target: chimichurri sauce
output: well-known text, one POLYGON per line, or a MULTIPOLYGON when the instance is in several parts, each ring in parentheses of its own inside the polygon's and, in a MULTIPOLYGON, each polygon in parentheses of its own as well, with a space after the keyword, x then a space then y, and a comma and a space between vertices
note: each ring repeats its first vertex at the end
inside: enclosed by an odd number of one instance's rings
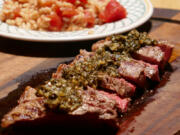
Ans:
POLYGON ((82 104, 82 98, 79 91, 85 90, 88 86, 92 87, 96 89, 98 85, 98 81, 100 78, 99 73, 105 73, 113 77, 120 77, 117 70, 119 66, 119 61, 123 60, 127 60, 131 59, 130 54, 137 50, 143 46, 149 45, 153 45, 157 43, 157 41, 150 39, 145 32, 140 34, 137 30, 133 30, 126 35, 114 35, 107 38, 112 41, 112 43, 96 50, 93 55, 84 59, 84 61, 78 61, 73 64, 67 68, 62 69, 62 77, 58 79, 53 78, 45 82, 45 84, 41 85, 37 88, 37 95, 46 97, 46 103, 49 108, 54 109, 59 109, 65 111, 72 111, 78 107, 82 104))

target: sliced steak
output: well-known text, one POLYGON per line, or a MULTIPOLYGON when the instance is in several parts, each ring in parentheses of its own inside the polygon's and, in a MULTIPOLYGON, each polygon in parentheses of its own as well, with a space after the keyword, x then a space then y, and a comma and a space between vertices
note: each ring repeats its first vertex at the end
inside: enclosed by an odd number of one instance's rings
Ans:
POLYGON ((111 99, 116 102, 116 106, 120 112, 126 112, 128 107, 130 103, 130 98, 121 98, 116 94, 111 94, 107 92, 100 90, 96 90, 92 88, 88 87, 88 90, 94 91, 92 90, 97 91, 99 92, 97 93, 100 93, 107 97, 107 98, 111 99))
MULTIPOLYGON (((117 93, 113 93, 113 94, 109 92, 88 87, 87 85, 81 85, 87 90, 82 90, 73 91, 73 93, 78 93, 78 95, 81 95, 82 99, 80 106, 74 110, 66 113, 61 110, 56 110, 57 108, 51 110, 46 107, 46 95, 43 97, 38 97, 36 94, 37 90, 27 86, 24 92, 18 101, 18 105, 14 108, 7 114, 3 117, 1 125, 3 127, 7 127, 17 122, 30 122, 38 120, 42 121, 47 123, 56 121, 64 125, 69 125, 69 122, 75 124, 73 125, 79 124, 80 121, 86 123, 92 122, 96 126, 99 121, 116 123, 112 125, 117 125, 118 114, 126 112, 131 100, 129 97, 133 95, 136 89, 135 84, 142 88, 146 88, 147 83, 147 78, 154 81, 160 81, 159 74, 159 68, 162 70, 169 59, 172 53, 173 46, 161 42, 155 46, 148 46, 142 47, 136 52, 132 54, 137 60, 128 57, 127 59, 118 59, 121 58, 113 53, 111 56, 109 56, 102 54, 103 57, 97 57, 93 62, 100 59, 106 58, 108 63, 104 62, 107 66, 105 66, 103 72, 105 72, 107 67, 112 64, 119 68, 112 68, 115 69, 115 73, 119 74, 122 78, 117 78, 109 76, 105 73, 102 74, 99 80, 100 81, 99 85, 103 88, 111 90, 117 93), (128 82, 129 80, 132 84, 128 82)), ((80 50, 80 54, 68 65, 64 64, 59 65, 58 69, 51 77, 60 80, 63 74, 63 69, 71 68, 74 74, 74 65, 79 66, 77 62, 86 62, 85 60, 89 59, 94 55, 96 50, 101 47, 105 45, 109 46, 112 42, 107 38, 104 40, 98 41, 97 43, 93 44, 92 49, 95 52, 88 52, 85 50, 80 50)), ((43 90, 54 90, 57 94, 57 99, 67 94, 61 91, 69 92, 71 88, 75 90, 77 89, 76 84, 71 83, 67 82, 63 88, 64 89, 59 88, 56 90, 49 88, 43 90), (74 86, 69 86, 70 83, 74 86)), ((65 101, 60 102, 53 102, 58 106, 65 102, 69 100, 69 98, 65 98, 65 101)), ((82 71, 88 67, 83 65, 83 68, 79 68, 78 73, 79 75, 82 71)), ((98 70, 93 74, 97 75, 102 70, 98 70)), ((117 44, 110 51, 116 50, 117 44)), ((125 49, 129 48, 125 43, 125 49)), ((64 84, 61 84, 55 88, 60 87, 64 84)), ((154 44, 154 42, 150 42, 149 45, 154 44)), ((99 76, 95 76, 95 81, 99 76)), ((78 75, 76 81, 80 78, 78 75)), ((91 62, 90 66, 94 66, 91 62)), ((138 45, 139 41, 134 46, 138 45)), ((128 55, 132 55, 129 52, 128 55)), ((95 68, 89 70, 95 70, 95 68)), ((89 73, 85 74, 89 76, 89 73)), ((83 80, 85 82, 87 78, 83 80)), ((75 104, 72 101, 71 104, 75 104)), ((96 52, 101 54, 101 52, 96 52)), ((98 65, 97 67, 101 69, 98 65)), ((49 98, 51 95, 52 91, 51 92, 49 98)), ((149 42, 142 42, 145 43, 149 42)))
POLYGON ((146 86, 146 78, 149 77, 147 78, 151 79, 155 81, 157 81, 161 80, 159 78, 159 71, 157 65, 153 65, 146 63, 142 61, 135 60, 131 59, 133 60, 125 60, 120 62, 120 65, 118 70, 120 75, 126 79, 137 84, 139 87, 143 87, 146 86))
POLYGON ((31 121, 39 118, 43 118, 46 114, 46 109, 44 105, 44 98, 35 96, 36 90, 30 87, 26 87, 25 91, 21 96, 18 102, 19 104, 3 117, 1 125, 3 127, 7 127, 19 121, 31 121))
POLYGON ((138 63, 140 62, 125 61, 121 61, 120 64, 120 66, 118 70, 120 75, 126 79, 130 81, 131 81, 139 86, 144 86, 146 83, 146 76, 144 74, 144 65, 140 64, 138 63))
POLYGON ((164 59, 165 63, 166 61, 167 63, 170 58, 171 57, 174 46, 170 44, 166 43, 168 42, 162 41, 158 43, 157 46, 161 48, 161 49, 165 54, 164 59))
POLYGON ((92 88, 88 88, 88 90, 82 91, 81 90, 82 100, 82 105, 72 112, 68 113, 74 115, 83 115, 87 113, 97 113, 99 114, 99 118, 104 119, 116 119, 117 115, 117 110, 116 103, 117 105, 116 101, 111 98, 110 98, 104 94, 100 93, 99 91, 92 88))
POLYGON ((133 85, 125 80, 126 79, 121 78, 117 78, 109 76, 110 75, 101 74, 100 77, 100 82, 99 80, 100 87, 114 91, 120 96, 123 97, 129 97, 133 95, 135 91, 136 87, 136 86, 133 85))
MULTIPOLYGON (((164 69, 165 64, 167 63, 170 58, 170 57, 172 54, 172 53, 174 46, 167 43, 167 42, 162 41, 160 42, 154 46, 146 46, 141 48, 132 55, 135 59, 142 60, 149 63, 158 65, 160 69, 164 69)), ((111 43, 111 41, 108 41, 108 37, 107 39, 103 40, 97 42, 92 45, 92 51, 96 51, 97 49, 102 47, 106 45, 110 45, 111 43)))
POLYGON ((135 53, 133 55, 134 58, 148 62, 152 64, 156 64, 158 65, 160 69, 164 69, 165 65, 168 61, 169 60, 172 53, 173 47, 173 45, 170 45, 166 43, 166 45, 164 42, 160 42, 155 46, 146 46, 141 48, 135 53))
POLYGON ((160 79, 158 65, 154 65, 147 63, 146 63, 142 61, 141 61, 145 66, 144 72, 145 76, 154 81, 160 81, 160 79))
POLYGON ((134 58, 148 62, 152 64, 156 64, 160 66, 161 67, 164 65, 163 61, 165 54, 158 46, 146 46, 141 48, 133 54, 133 56, 134 58))
POLYGON ((126 112, 129 106, 130 102, 130 98, 123 98, 123 99, 118 96, 116 95, 118 94, 110 94, 106 92, 102 91, 99 92, 102 93, 102 94, 107 96, 107 97, 112 99, 115 100, 117 105, 116 105, 121 111, 122 112, 126 112))
MULTIPOLYGON (((109 89, 114 91, 118 93, 117 94, 121 96, 122 97, 128 97, 132 95, 135 91, 136 87, 133 85, 124 80, 125 79, 114 78, 107 75, 103 75, 103 77, 101 74, 101 78, 102 78, 100 82, 100 86, 103 88, 109 89)), ((77 55, 73 62, 68 65, 64 64, 60 64, 60 65, 57 70, 56 73, 54 73, 52 77, 58 79, 61 77, 62 73, 62 69, 64 68, 68 68, 69 66, 74 64, 79 61, 84 61, 84 59, 86 59, 90 57, 95 53, 93 52, 88 52, 85 50, 81 50, 79 55, 77 55)))
MULTIPOLYGON (((72 112, 69 112, 69 115, 76 116, 80 116, 89 114, 92 115, 96 115, 97 119, 110 120, 116 122, 117 114, 118 109, 123 112, 126 111, 127 108, 130 100, 126 98, 127 99, 122 99, 117 96, 113 95, 115 94, 110 94, 106 92, 102 92, 98 90, 95 90, 91 88, 87 89, 89 90, 81 91, 82 99, 82 105, 78 108, 72 112)), ((3 127, 7 127, 17 122, 32 121, 38 119, 44 119, 50 115, 52 117, 56 115, 56 116, 61 117, 62 114, 49 112, 45 107, 45 99, 41 97, 37 97, 35 94, 36 90, 30 87, 27 87, 25 91, 20 98, 18 102, 19 104, 14 108, 7 114, 6 114, 2 120, 1 126, 3 127)))

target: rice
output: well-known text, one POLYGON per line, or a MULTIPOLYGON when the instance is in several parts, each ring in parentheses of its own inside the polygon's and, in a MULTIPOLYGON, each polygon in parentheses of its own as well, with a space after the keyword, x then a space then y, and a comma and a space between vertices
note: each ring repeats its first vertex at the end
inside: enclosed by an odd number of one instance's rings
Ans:
POLYGON ((10 25, 14 25, 19 27, 21 28, 34 30, 47 31, 73 31, 91 27, 98 24, 99 25, 103 24, 103 22, 98 18, 99 13, 103 11, 105 7, 110 0, 86 0, 83 2, 84 0, 76 0, 72 3, 73 0, 5 0, 4 3, 3 7, 0 12, 0 20, 10 25), (86 13, 89 15, 93 16, 94 20, 93 24, 89 24, 86 20, 86 13), (60 22, 57 22, 60 20, 56 17, 58 16, 57 7, 63 14, 59 16, 61 16, 60 22))

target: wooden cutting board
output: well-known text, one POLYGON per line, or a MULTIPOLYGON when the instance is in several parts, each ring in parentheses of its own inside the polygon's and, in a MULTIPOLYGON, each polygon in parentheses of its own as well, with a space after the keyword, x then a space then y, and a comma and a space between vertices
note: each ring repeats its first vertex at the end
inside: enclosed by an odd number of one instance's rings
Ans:
MULTIPOLYGON (((138 28, 141 31, 147 31, 153 38, 158 39, 167 40, 171 43, 175 45, 175 48, 172 56, 170 62, 176 59, 172 64, 173 71, 170 76, 168 80, 162 81, 161 86, 157 89, 155 94, 146 100, 142 105, 138 107, 136 111, 132 112, 124 122, 120 126, 120 128, 117 134, 120 135, 175 135, 180 134, 180 66, 180 59, 176 58, 180 55, 180 12, 178 11, 156 9, 152 18, 145 24, 138 28)), ((90 41, 70 43, 45 43, 29 42, 12 40, 0 37, 0 95, 0 119, 7 112, 15 105, 17 100, 22 92, 24 85, 35 85, 28 82, 33 76, 46 70, 52 68, 56 68, 58 64, 72 59, 72 57, 78 54, 79 49, 82 48, 90 50, 91 44, 96 41, 90 41)), ((1 135, 2 128, 0 128, 0 133, 1 135)))

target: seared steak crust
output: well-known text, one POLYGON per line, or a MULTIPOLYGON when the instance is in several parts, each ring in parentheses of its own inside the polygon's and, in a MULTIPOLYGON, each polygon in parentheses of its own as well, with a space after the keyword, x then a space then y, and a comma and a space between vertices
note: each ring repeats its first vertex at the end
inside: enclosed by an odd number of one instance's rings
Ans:
POLYGON ((4 127, 6 127, 13 124, 18 121, 26 121, 35 120, 35 119, 44 117, 46 114, 46 109, 44 105, 44 98, 42 97, 38 97, 35 95, 36 91, 36 90, 28 86, 29 87, 26 87, 25 91, 20 98, 18 102, 19 104, 14 108, 7 114, 6 114, 2 120, 1 126, 4 127))

